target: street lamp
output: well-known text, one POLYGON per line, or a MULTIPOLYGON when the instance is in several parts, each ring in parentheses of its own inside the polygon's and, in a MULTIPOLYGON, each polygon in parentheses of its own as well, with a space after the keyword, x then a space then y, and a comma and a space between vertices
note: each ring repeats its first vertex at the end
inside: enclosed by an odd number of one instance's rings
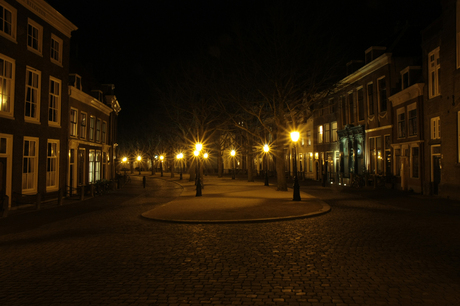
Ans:
POLYGON ((197 143, 195 146, 195 149, 194 154, 197 160, 196 173, 196 196, 202 196, 200 172, 200 157, 199 157, 201 149, 202 149, 202 145, 201 143, 197 143))
POLYGON ((161 177, 163 177, 163 165, 162 167, 163 163, 164 157, 162 154, 160 157, 160 165, 161 177))
POLYGON ((203 165, 204 175, 207 176, 206 163, 206 161, 209 155, 207 154, 209 153, 205 153, 203 154, 204 160, 203 165))
POLYGON ((265 186, 269 186, 268 171, 268 160, 269 154, 268 156, 269 148, 269 147, 266 143, 263 148, 263 149, 265 153, 266 162, 265 173, 265 186))
POLYGON ((181 181, 183 177, 182 172, 182 163, 183 153, 179 153, 176 157, 179 161, 180 169, 180 179, 181 181))
POLYGON ((231 151, 231 155, 233 158, 233 170, 232 179, 235 179, 235 157, 236 153, 235 150, 233 150, 231 151))
POLYGON ((137 159, 138 163, 139 175, 141 175, 141 161, 142 157, 140 156, 138 156, 137 159))
POLYGON ((122 160, 123 166, 124 174, 126 177, 126 167, 127 157, 123 157, 122 160))
POLYGON ((296 155, 296 145, 299 138, 299 132, 295 131, 293 133, 292 131, 290 135, 292 140, 294 144, 294 167, 293 165, 294 171, 294 184, 293 189, 294 187, 293 194, 293 200, 295 201, 299 201, 301 200, 300 193, 300 188, 297 175, 296 155))

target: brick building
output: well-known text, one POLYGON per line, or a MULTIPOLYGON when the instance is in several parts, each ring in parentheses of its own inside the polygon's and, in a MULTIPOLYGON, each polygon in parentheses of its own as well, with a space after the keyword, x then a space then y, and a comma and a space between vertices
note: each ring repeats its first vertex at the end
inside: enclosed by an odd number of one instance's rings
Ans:
POLYGON ((43 0, 0 0, 0 155, 0 196, 7 195, 10 208, 13 194, 23 195, 44 194, 57 191, 65 186, 66 159, 68 127, 68 93, 67 79, 69 72, 69 48, 71 33, 78 28, 43 0))

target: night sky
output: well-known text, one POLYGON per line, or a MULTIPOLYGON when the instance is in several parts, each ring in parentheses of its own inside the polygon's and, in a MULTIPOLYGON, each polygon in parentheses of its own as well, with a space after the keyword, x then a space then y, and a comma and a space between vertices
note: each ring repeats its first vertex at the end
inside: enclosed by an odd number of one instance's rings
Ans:
POLYGON ((161 109, 156 100, 152 85, 161 83, 163 75, 174 65, 181 62, 193 61, 195 56, 210 46, 224 34, 230 31, 235 21, 266 13, 265 7, 281 3, 290 7, 293 18, 302 19, 303 23, 314 16, 321 16, 324 22, 325 32, 337 34, 337 46, 346 51, 348 59, 363 59, 365 49, 383 42, 393 29, 407 22, 418 25, 425 26, 438 17, 440 13, 439 0, 417 0, 389 1, 381 0, 329 1, 225 0, 204 1, 198 0, 105 1, 97 0, 81 0, 77 2, 58 0, 46 0, 56 9, 79 28, 72 36, 72 56, 78 60, 79 64, 70 70, 79 70, 83 67, 100 83, 114 83, 116 88, 115 92, 122 108, 118 127, 121 133, 128 131, 127 127, 138 123, 142 114, 154 112, 160 115, 161 109))

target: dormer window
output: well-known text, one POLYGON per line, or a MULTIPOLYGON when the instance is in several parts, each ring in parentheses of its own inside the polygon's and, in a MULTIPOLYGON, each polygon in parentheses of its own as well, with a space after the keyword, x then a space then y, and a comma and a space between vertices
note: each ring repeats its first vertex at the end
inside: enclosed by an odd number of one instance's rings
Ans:
POLYGON ((80 76, 77 74, 71 74, 69 77, 69 85, 72 86, 81 91, 82 89, 81 76, 80 76))
POLYGON ((415 84, 418 80, 421 75, 421 67, 419 66, 408 66, 400 72, 401 74, 401 90, 403 90, 415 84))
POLYGON ((371 62, 381 56, 385 52, 386 48, 386 47, 373 46, 371 47, 365 51, 365 64, 367 64, 371 62))

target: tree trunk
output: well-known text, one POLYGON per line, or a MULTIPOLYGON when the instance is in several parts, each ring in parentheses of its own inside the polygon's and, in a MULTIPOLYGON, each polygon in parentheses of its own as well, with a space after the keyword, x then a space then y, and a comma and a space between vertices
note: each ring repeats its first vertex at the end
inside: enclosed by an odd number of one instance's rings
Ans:
POLYGON ((274 146, 276 149, 274 150, 275 162, 275 166, 277 178, 277 190, 280 191, 287 191, 287 184, 285 172, 285 167, 284 146, 284 142, 280 141, 277 134, 274 134, 274 146))

